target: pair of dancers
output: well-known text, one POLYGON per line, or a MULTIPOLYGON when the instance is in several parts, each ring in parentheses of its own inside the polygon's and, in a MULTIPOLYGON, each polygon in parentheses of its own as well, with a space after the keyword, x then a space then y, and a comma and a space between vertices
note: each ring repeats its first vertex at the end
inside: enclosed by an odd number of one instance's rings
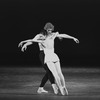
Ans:
POLYGON ((59 32, 53 32, 54 30, 54 26, 50 23, 46 23, 44 27, 44 32, 42 32, 34 37, 33 39, 29 39, 21 42, 19 44, 19 48, 21 45, 22 49, 21 50, 23 51, 27 49, 27 46, 32 44, 33 42, 37 42, 39 44, 40 50, 40 59, 43 65, 45 70, 46 70, 46 73, 42 80, 39 88, 37 92, 40 93, 44 92, 47 93, 49 92, 43 89, 45 88, 43 88, 47 80, 49 79, 51 83, 55 94, 58 94, 58 90, 60 90, 61 94, 64 95, 68 95, 68 91, 66 87, 65 80, 65 79, 62 72, 60 64, 60 60, 56 53, 54 51, 54 42, 55 38, 60 38, 58 39, 67 38, 72 39, 77 43, 79 43, 79 40, 77 38, 70 36, 66 34, 59 34, 59 32))

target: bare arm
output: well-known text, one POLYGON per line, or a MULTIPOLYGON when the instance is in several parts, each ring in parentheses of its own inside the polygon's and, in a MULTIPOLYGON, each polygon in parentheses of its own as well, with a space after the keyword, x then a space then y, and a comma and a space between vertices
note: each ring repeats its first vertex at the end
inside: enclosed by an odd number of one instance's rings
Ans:
POLYGON ((66 38, 73 39, 75 38, 71 36, 66 34, 58 34, 57 37, 62 38, 66 38))
POLYGON ((35 42, 42 43, 44 39, 42 39, 40 34, 38 35, 36 35, 32 40, 32 42, 35 42))
POLYGON ((22 41, 25 43, 26 42, 32 42, 32 39, 30 39, 22 41))
POLYGON ((26 40, 21 42, 21 43, 18 45, 22 47, 21 51, 24 52, 24 50, 26 50, 28 48, 26 47, 30 45, 34 42, 39 42, 39 43, 43 42, 43 39, 40 38, 41 35, 37 35, 32 39, 26 40), (24 42, 25 44, 22 46, 22 45, 24 42))
POLYGON ((22 48, 23 43, 25 43, 30 42, 28 43, 37 42, 42 42, 44 41, 40 39, 40 34, 37 35, 32 39, 25 40, 20 42, 18 46, 19 48, 21 46, 22 48))
POLYGON ((28 40, 21 41, 18 45, 18 47, 23 47, 21 46, 25 43, 32 43, 32 39, 28 39, 28 40))
POLYGON ((57 37, 60 38, 65 38, 72 39, 77 43, 79 43, 79 40, 76 38, 72 36, 65 34, 58 34, 57 37))

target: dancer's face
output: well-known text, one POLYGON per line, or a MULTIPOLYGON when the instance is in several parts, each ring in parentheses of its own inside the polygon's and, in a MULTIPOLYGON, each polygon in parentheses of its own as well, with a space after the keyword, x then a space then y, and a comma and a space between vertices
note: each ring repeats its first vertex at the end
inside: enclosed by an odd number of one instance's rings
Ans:
POLYGON ((50 34, 52 33, 52 29, 48 29, 47 31, 49 35, 50 34))

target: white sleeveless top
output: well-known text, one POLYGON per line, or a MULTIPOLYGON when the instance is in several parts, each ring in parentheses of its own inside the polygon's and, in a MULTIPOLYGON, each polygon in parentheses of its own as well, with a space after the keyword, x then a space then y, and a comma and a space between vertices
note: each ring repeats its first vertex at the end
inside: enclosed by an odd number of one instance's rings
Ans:
POLYGON ((46 47, 44 48, 45 58, 44 63, 48 62, 52 61, 50 62, 54 62, 59 61, 59 58, 55 52, 54 54, 54 40, 56 37, 58 33, 57 31, 56 33, 55 33, 52 35, 46 38, 45 42, 42 44, 46 47))

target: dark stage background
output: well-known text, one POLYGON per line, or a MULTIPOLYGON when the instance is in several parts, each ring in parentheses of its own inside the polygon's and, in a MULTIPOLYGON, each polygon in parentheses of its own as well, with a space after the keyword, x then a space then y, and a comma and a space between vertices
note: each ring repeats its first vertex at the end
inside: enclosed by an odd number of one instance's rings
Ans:
POLYGON ((63 66, 67 66, 71 65, 75 66, 79 66, 81 67, 83 65, 93 67, 99 67, 100 63, 99 59, 100 57, 100 41, 99 37, 100 31, 100 1, 98 0, 0 0, 0 65, 41 65, 38 55, 39 53, 39 49, 37 43, 35 43, 27 48, 27 50, 23 53, 18 47, 18 43, 23 40, 30 39, 40 32, 43 28, 46 22, 51 22, 55 27, 55 31, 59 31, 61 33, 66 33, 79 39, 81 43, 77 44, 72 40, 68 39, 64 39, 61 41, 58 39, 55 40, 55 51, 61 59, 61 63, 63 66))

